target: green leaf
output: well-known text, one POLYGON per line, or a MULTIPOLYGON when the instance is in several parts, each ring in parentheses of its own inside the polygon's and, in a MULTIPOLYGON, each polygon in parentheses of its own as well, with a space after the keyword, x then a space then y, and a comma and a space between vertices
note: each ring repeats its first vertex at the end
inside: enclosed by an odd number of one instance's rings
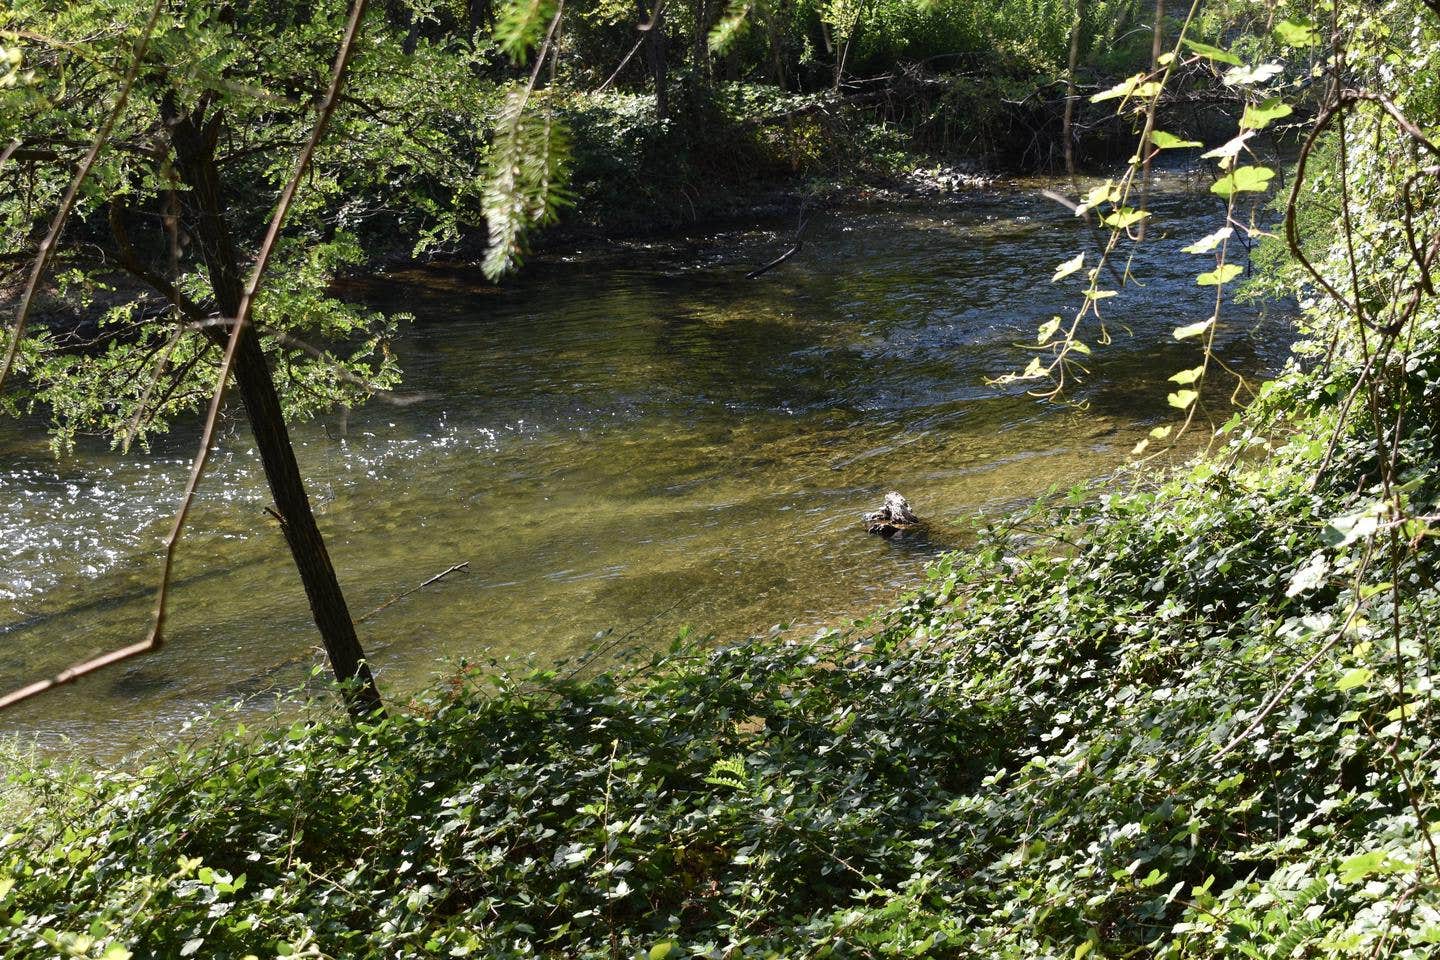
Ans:
POLYGON ((1180 371, 1168 378, 1170 381, 1180 385, 1187 385, 1192 384, 1205 372, 1206 367, 1203 365, 1191 369, 1180 371))
POLYGON ((1230 238, 1233 234, 1233 227, 1224 227, 1202 238, 1189 246, 1182 248, 1182 252, 1197 254, 1201 254, 1210 252, 1217 248, 1222 242, 1230 238))
POLYGON ((1229 282, 1239 276, 1244 271, 1241 267, 1235 264, 1226 263, 1219 266, 1216 270, 1203 273, 1197 276, 1196 283, 1201 286, 1218 286, 1229 282))
POLYGON ((1335 683, 1335 690, 1344 692, 1366 684, 1372 676, 1372 671, 1364 668, 1351 668, 1335 683))
POLYGON ((1347 858, 1340 864, 1339 878, 1342 883, 1351 884, 1375 874, 1403 872, 1410 869, 1409 865, 1393 858, 1386 851, 1372 851, 1347 858))
POLYGON ((1322 534, 1322 539, 1330 546, 1343 547, 1374 534, 1379 529, 1379 518, 1384 509, 1383 504, 1375 503, 1359 511, 1331 519, 1322 534))
POLYGON ((1202 321, 1182 326, 1174 329, 1173 335, 1176 340, 1181 340, 1200 335, 1204 333, 1210 327, 1213 322, 1213 317, 1202 321))
POLYGON ((1075 273, 1081 269, 1084 263, 1085 255, 1083 251, 1081 253, 1059 265, 1056 269, 1052 279, 1052 283, 1060 280, 1075 273))
POLYGON ((1301 48, 1307 48, 1319 45, 1321 41, 1320 33, 1314 27, 1307 24, 1289 20, 1283 20, 1276 24, 1273 30, 1274 34, 1281 43, 1287 46, 1301 48))
POLYGON ((1118 295, 1118 291, 1112 290, 1086 290, 1083 295, 1092 300, 1099 300, 1104 299, 1118 295))
POLYGON ((1242 64, 1241 58, 1220 48, 1187 38, 1183 40, 1185 46, 1193 52, 1214 61, 1237 66, 1242 64))
POLYGON ((1200 141, 1184 140, 1163 130, 1154 130, 1151 135, 1151 144, 1158 149, 1173 149, 1199 147, 1203 145, 1200 141))
POLYGON ((674 941, 664 941, 651 947, 648 953, 648 960, 663 960, 670 955, 675 946, 674 941))
POLYGON ((1198 398, 1198 392, 1188 389, 1183 389, 1167 395, 1167 403, 1172 407, 1182 410, 1188 409, 1198 398))
POLYGON ((1241 129, 1258 130, 1263 129, 1276 120, 1281 119, 1292 114, 1294 109, 1278 98, 1270 98, 1257 105, 1253 104, 1247 105, 1241 118, 1240 125, 1241 129))
POLYGON ((1258 86, 1267 82, 1284 71, 1280 64, 1268 63, 1252 67, 1246 66, 1237 66, 1225 74, 1222 82, 1227 86, 1258 86))
POLYGON ((1211 192, 1227 197, 1240 192, 1262 192, 1268 189, 1269 182, 1275 176, 1275 171, 1269 167, 1248 165, 1238 167, 1212 185, 1211 192))
POLYGON ((1118 210, 1102 218, 1102 223, 1114 229, 1125 229, 1149 217, 1150 213, 1145 211, 1141 211, 1126 207, 1118 210))
POLYGON ((1042 345, 1049 342, 1050 340, 1058 330, 1061 323, 1061 318, 1057 316, 1040 325, 1037 331, 1037 335, 1036 342, 1042 345))
POLYGON ((1106 90, 1091 96, 1090 102, 1097 103, 1112 99, 1127 98, 1134 94, 1144 81, 1145 74, 1138 73, 1106 90))
POLYGON ((1150 437, 1157 439, 1164 439, 1169 437, 1173 429, 1172 425, 1167 425, 1154 428, 1149 432, 1150 437))

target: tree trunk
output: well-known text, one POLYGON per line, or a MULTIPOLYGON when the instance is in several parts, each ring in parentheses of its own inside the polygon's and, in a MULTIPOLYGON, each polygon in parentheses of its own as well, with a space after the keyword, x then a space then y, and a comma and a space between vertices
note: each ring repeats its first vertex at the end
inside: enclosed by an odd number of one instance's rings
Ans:
MULTIPOLYGON (((382 703, 304 487, 269 365, 252 324, 242 331, 234 362, 235 377, 281 524, 335 676, 344 686, 347 705, 353 715, 362 716, 381 711, 382 703)), ((163 107, 180 174, 190 189, 198 240, 221 316, 237 316, 243 289, 239 261, 224 218, 214 151, 224 117, 218 108, 206 121, 203 106, 190 115, 179 115, 171 102, 163 107)), ((225 328, 216 327, 213 334, 222 344, 228 335, 225 328)))
POLYGON ((644 52, 655 90, 657 119, 664 120, 668 115, 668 98, 667 79, 668 69, 663 0, 657 0, 652 9, 647 9, 646 0, 635 0, 636 11, 642 26, 649 23, 643 39, 644 52))
POLYGON ((1085 12, 1085 0, 1075 0, 1075 9, 1069 41, 1069 50, 1065 100, 1062 130, 1064 157, 1067 175, 1073 177, 1076 173, 1072 130, 1076 92, 1076 72, 1078 67, 1081 36, 1085 12))
MULTIPOLYGON (((1139 150, 1142 158, 1141 211, 1149 211, 1152 133, 1155 125, 1155 110, 1152 106, 1147 112, 1145 126, 1141 136, 1139 150)), ((1162 54, 1164 22, 1164 0, 1155 0, 1154 19, 1152 41, 1152 54, 1150 68, 1152 75, 1159 69, 1159 59, 1162 54)), ((1141 219, 1137 226, 1137 235, 1140 242, 1146 238, 1146 219, 1141 219)))

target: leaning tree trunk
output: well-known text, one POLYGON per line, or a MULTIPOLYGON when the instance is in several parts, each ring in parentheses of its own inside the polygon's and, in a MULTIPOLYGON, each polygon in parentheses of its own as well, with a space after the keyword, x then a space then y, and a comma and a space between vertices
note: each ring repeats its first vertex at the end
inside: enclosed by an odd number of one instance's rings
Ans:
MULTIPOLYGON (((383 709, 379 692, 362 650, 344 596, 309 501, 266 356, 252 324, 242 330, 233 365, 236 380, 285 537, 301 579, 335 677, 344 685, 347 705, 353 715, 367 715, 383 709)), ((167 104, 166 117, 179 173, 191 190, 196 238, 206 265, 218 309, 223 317, 237 317, 243 290, 239 261, 225 221, 214 152, 224 115, 218 109, 205 121, 199 111, 192 115, 179 115, 167 104)), ((227 331, 217 327, 213 333, 222 344, 227 331)))

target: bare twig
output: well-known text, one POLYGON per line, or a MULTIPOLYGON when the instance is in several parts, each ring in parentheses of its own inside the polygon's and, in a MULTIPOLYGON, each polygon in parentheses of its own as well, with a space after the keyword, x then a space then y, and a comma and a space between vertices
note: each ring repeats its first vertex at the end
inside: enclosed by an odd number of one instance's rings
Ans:
POLYGON ((363 622, 372 618, 393 604, 445 578, 451 574, 469 567, 469 560, 455 564, 422 582, 416 586, 393 596, 366 614, 358 618, 356 622, 363 622))
POLYGON ((802 209, 800 222, 798 226, 792 246, 780 256, 746 274, 746 279, 756 279, 787 261, 803 248, 804 237, 812 218, 811 214, 802 209))

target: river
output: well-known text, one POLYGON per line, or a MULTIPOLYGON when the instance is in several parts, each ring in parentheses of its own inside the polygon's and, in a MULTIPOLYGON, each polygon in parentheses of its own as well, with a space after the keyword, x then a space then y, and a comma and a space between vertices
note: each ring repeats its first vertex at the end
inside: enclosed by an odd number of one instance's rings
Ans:
MULTIPOLYGON (((800 255, 755 281, 743 275, 788 247, 793 222, 543 255, 504 287, 488 286, 472 266, 426 266, 357 281, 346 290, 376 307, 415 314, 396 347, 416 404, 370 406, 295 428, 295 440, 337 568, 357 617, 457 563, 469 566, 388 606, 359 625, 386 694, 403 697, 463 658, 549 664, 607 642, 623 650, 661 647, 689 627, 692 639, 735 639, 782 624, 804 634, 878 609, 921 581, 926 562, 972 538, 977 516, 1012 512, 1041 492, 1111 471, 1152 425, 1168 422, 1166 376, 1198 362, 1195 342, 1175 343, 1170 328, 1208 316, 1208 294, 1193 284, 1205 261, 1178 249, 1219 225, 1224 210, 1202 184, 1171 174, 1158 192, 1150 238, 1134 269, 1141 284, 1104 303, 1116 341, 1094 353, 1091 375, 1070 394, 1086 408, 1045 403, 986 379, 1025 365, 1036 325, 1078 301, 1078 281, 1049 283, 1054 265, 1095 244, 1088 229, 1026 181, 924 202, 838 206, 815 219, 800 255), (930 537, 901 543, 867 535, 858 520, 893 487, 931 521, 930 537)), ((111 753, 214 705, 250 697, 248 711, 266 711, 318 661, 308 608, 273 520, 248 436, 233 426, 223 438, 180 554, 168 647, 30 702, 0 716, 0 731, 27 733, 47 749, 70 742, 91 753, 111 753)), ((8 689, 145 635, 163 531, 182 485, 195 435, 186 429, 126 458, 96 443, 56 460, 38 423, 0 423, 0 684, 8 689)), ((1232 304, 1217 339, 1226 362, 1255 377, 1282 363, 1290 334, 1285 318, 1232 304)))

